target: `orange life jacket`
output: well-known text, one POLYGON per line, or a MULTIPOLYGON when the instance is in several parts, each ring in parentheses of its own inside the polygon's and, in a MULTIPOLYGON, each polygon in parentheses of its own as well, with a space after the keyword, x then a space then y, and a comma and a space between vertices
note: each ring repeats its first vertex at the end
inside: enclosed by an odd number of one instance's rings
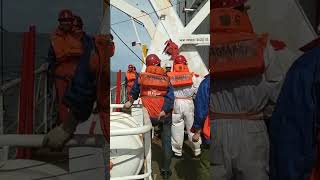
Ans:
POLYGON ((193 84, 192 77, 193 77, 193 73, 189 72, 188 66, 187 65, 179 64, 175 64, 173 67, 173 72, 171 72, 167 73, 170 79, 170 82, 173 87, 180 87, 189 86, 193 84))
POLYGON ((70 57, 76 57, 81 56, 81 55, 83 52, 83 48, 81 40, 81 36, 75 36, 71 34, 65 34, 59 30, 57 30, 52 34, 51 39, 51 43, 55 52, 55 54, 57 61, 61 61, 61 62, 70 60, 70 57))
POLYGON ((167 89, 169 85, 169 77, 165 75, 165 71, 160 67, 156 66, 148 66, 146 70, 146 72, 140 74, 139 81, 138 80, 141 90, 142 91, 140 91, 142 103, 144 106, 148 111, 150 118, 157 118, 159 115, 161 111, 162 107, 164 103, 164 97, 167 93, 167 89))
POLYGON ((258 35, 254 33, 248 15, 242 12, 232 9, 219 8, 221 9, 214 9, 211 15, 211 30, 210 67, 212 67, 212 72, 215 79, 235 79, 250 76, 254 76, 263 73, 265 68, 264 59, 264 52, 267 42, 267 34, 258 35))
POLYGON ((128 90, 132 88, 135 80, 136 80, 136 73, 135 72, 131 72, 127 71, 126 76, 128 82, 127 83, 128 90))
POLYGON ((136 73, 134 72, 129 72, 129 70, 126 74, 126 77, 128 81, 134 81, 136 78, 136 73))

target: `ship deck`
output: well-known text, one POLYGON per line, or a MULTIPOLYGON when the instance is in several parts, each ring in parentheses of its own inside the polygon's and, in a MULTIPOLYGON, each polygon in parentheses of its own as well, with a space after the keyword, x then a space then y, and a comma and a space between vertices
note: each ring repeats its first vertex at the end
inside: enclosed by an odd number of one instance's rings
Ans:
MULTIPOLYGON (((191 147, 191 143, 187 140, 185 140, 183 148, 183 158, 179 159, 178 159, 174 157, 173 156, 171 166, 172 174, 171 179, 174 180, 192 180, 196 179, 196 173, 197 167, 199 163, 199 159, 193 157, 193 153, 191 147)), ((154 180, 161 180, 162 178, 160 174, 159 166, 161 162, 161 140, 156 137, 155 136, 152 142, 152 167, 154 180)))

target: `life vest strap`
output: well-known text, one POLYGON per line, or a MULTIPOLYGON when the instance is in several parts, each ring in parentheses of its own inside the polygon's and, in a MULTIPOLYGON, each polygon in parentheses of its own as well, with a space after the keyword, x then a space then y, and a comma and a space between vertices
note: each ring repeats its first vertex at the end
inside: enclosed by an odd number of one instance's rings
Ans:
POLYGON ((252 120, 264 120, 264 114, 261 112, 244 112, 234 113, 222 112, 216 113, 218 112, 213 112, 213 119, 235 119, 252 120))

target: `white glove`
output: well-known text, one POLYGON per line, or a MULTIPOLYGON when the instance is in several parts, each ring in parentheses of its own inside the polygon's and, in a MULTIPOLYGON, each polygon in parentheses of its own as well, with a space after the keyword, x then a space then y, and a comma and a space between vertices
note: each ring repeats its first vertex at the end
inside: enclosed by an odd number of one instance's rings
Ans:
POLYGON ((60 151, 64 146, 71 138, 72 137, 72 133, 68 132, 63 129, 62 125, 56 127, 48 133, 45 137, 43 141, 43 147, 48 147, 51 149, 60 151))
POLYGON ((43 143, 43 147, 48 147, 51 149, 60 151, 71 138, 72 138, 73 134, 75 131, 78 124, 78 122, 72 114, 71 117, 71 118, 67 120, 67 121, 56 127, 47 134, 44 139, 42 145, 43 143))
POLYGON ((132 106, 133 102, 132 101, 128 101, 124 104, 123 108, 126 109, 128 109, 132 106))

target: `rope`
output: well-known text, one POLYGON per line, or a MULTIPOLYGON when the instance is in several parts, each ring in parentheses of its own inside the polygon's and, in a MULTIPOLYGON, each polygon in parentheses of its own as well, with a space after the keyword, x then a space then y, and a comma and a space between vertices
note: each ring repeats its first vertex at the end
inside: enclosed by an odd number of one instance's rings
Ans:
MULTIPOLYGON (((176 3, 176 4, 171 5, 162 9, 160 9, 156 11, 152 11, 143 15, 135 17, 132 18, 136 19, 146 16, 162 11, 175 6, 179 4, 180 3, 176 3)), ((126 22, 131 21, 131 17, 130 19, 117 22, 116 22, 112 24, 111 25, 111 26, 119 24, 126 22)), ((113 5, 108 2, 106 2, 107 4, 113 6, 113 5)))
POLYGON ((133 54, 144 64, 146 63, 131 49, 121 38, 111 27, 112 32, 119 38, 119 39, 133 54))

